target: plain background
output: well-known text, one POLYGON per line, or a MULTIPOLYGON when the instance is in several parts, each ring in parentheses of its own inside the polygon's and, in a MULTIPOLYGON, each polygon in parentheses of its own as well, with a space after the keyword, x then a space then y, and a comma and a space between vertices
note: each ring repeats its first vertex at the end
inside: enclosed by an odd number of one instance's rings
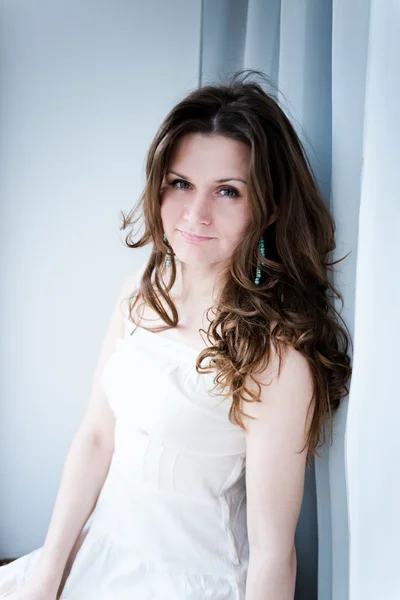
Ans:
POLYGON ((156 130, 169 109, 190 89, 197 87, 200 34, 200 1, 174 0, 174 11, 163 1, 140 2, 140 14, 136 2, 74 1, 70 2, 3 0, 1 4, 0 35, 0 103, 1 283, 3 292, 1 301, 0 556, 17 557, 43 544, 66 455, 88 401, 94 368, 111 311, 124 277, 134 266, 143 263, 151 247, 131 251, 122 244, 127 231, 118 231, 121 224, 120 210, 129 211, 143 190, 145 154, 156 130))

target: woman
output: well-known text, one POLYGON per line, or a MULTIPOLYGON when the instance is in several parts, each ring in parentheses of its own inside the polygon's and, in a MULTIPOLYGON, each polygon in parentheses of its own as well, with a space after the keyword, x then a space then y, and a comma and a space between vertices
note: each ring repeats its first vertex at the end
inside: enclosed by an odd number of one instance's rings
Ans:
POLYGON ((149 148, 144 194, 123 223, 123 230, 137 221, 135 214, 143 209, 146 230, 138 242, 125 238, 130 249, 153 243, 148 263, 126 278, 114 309, 96 368, 89 405, 69 452, 44 546, 0 569, 0 596, 16 600, 91 599, 180 600, 237 600, 293 599, 296 573, 295 531, 303 494, 304 472, 323 437, 325 418, 333 414, 347 390, 351 370, 348 349, 349 336, 332 304, 333 295, 340 296, 328 279, 329 253, 335 248, 333 219, 325 205, 298 137, 284 112, 259 84, 242 79, 239 72, 225 84, 198 88, 176 105, 166 117, 149 148))

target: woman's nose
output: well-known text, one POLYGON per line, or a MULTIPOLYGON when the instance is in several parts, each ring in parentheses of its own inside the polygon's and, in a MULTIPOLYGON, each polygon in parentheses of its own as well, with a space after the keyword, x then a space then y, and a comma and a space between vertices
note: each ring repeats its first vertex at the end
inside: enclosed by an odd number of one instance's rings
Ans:
POLYGON ((212 199, 209 194, 210 193, 204 192, 205 193, 196 192, 186 201, 185 210, 185 216, 188 221, 195 222, 208 222, 212 220, 212 199))

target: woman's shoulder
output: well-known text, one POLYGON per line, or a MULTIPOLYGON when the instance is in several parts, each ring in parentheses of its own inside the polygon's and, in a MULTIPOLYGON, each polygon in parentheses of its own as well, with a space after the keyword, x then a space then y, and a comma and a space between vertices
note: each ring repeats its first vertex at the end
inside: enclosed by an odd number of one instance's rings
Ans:
POLYGON ((119 297, 120 301, 120 306, 123 314, 125 318, 129 318, 128 316, 130 313, 130 307, 134 298, 137 294, 137 292, 140 287, 140 283, 141 279, 146 263, 142 263, 137 266, 133 267, 125 276, 121 285, 119 297))
POLYGON ((140 284, 143 273, 146 266, 147 262, 144 262, 132 268, 126 275, 122 285, 122 293, 126 295, 131 295, 140 288, 140 284))

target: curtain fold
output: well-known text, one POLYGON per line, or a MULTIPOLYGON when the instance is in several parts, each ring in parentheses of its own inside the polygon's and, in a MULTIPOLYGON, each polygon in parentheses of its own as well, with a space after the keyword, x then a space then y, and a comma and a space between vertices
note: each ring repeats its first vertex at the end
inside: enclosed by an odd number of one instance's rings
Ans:
POLYGON ((400 228, 400 174, 398 162, 398 143, 400 135, 399 99, 400 95, 400 5, 399 0, 371 1, 366 54, 365 88, 362 133, 361 179, 356 282, 355 291, 354 364, 346 433, 346 452, 349 500, 350 546, 350 600, 400 599, 399 549, 400 531, 400 479, 399 475, 400 451, 399 435, 400 399, 398 377, 398 341, 400 329, 400 286, 398 276, 400 228))

